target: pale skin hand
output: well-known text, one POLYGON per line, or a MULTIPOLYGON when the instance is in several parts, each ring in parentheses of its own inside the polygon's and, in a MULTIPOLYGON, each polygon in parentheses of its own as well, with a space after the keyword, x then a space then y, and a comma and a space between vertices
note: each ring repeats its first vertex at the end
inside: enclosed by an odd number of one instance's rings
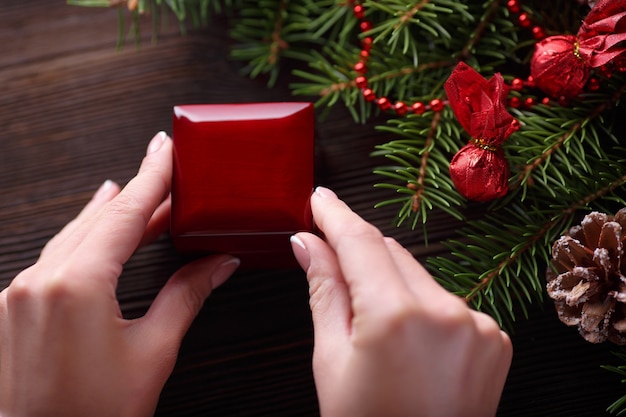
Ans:
POLYGON ((325 236, 325 241, 312 234, 300 233, 291 238, 294 254, 307 273, 315 334, 313 368, 322 417, 408 416, 417 417, 486 417, 495 415, 512 357, 512 346, 509 338, 489 316, 469 309, 462 300, 443 289, 412 256, 393 239, 383 237, 379 230, 367 223, 353 212, 328 189, 318 188, 310 200, 315 221, 325 236))
POLYGON ((145 316, 134 320, 123 320, 115 293, 118 278, 125 263, 137 247, 154 239, 168 227, 170 208, 169 194, 172 169, 172 141, 163 132, 153 138, 137 175, 122 191, 115 183, 106 182, 77 217, 47 244, 36 264, 19 274, 0 295, 0 415, 5 417, 54 416, 91 416, 140 417, 153 415, 161 391, 174 366, 182 338, 211 291, 225 281, 239 264, 237 260, 227 256, 204 258, 184 266, 171 277, 159 293, 145 316))

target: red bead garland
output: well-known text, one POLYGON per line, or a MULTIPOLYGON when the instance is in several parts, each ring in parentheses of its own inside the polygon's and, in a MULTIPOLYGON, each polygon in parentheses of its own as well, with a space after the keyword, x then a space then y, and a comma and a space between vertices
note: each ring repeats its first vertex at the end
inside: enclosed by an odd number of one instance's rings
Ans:
MULTIPOLYGON (((354 81, 356 85, 361 91, 363 98, 368 102, 375 102, 381 111, 394 111, 396 115, 403 116, 410 112, 420 115, 429 110, 437 112, 441 112, 447 103, 441 99, 433 99, 427 105, 419 101, 409 105, 402 101, 392 102, 388 97, 378 97, 374 91, 368 85, 368 80, 366 76, 368 70, 367 65, 373 43, 373 38, 369 37, 364 37, 361 42, 360 60, 353 67, 354 71, 359 74, 354 81)), ((363 34, 373 28, 373 24, 365 18, 365 9, 362 4, 356 3, 352 0, 351 2, 354 15, 359 21, 359 28, 363 34)))
MULTIPOLYGON (((444 99, 436 98, 427 103, 419 102, 408 104, 402 101, 393 102, 387 97, 379 96, 370 88, 367 76, 368 68, 367 64, 373 44, 373 37, 363 37, 361 43, 360 60, 352 67, 358 75, 354 80, 355 84, 360 90, 365 101, 377 104, 378 108, 383 111, 392 111, 400 117, 410 113, 421 115, 430 110, 434 112, 441 112, 448 103, 444 99)), ((508 0, 505 5, 511 16, 521 28, 529 28, 534 39, 540 41, 546 37, 546 32, 542 27, 534 23, 531 15, 522 10, 520 0, 508 0)), ((354 15, 359 21, 359 28, 362 33, 369 31, 374 27, 373 23, 366 19, 365 7, 356 0, 349 0, 354 15)), ((540 100, 530 96, 523 99, 515 95, 508 99, 509 106, 513 108, 530 108, 538 103, 549 105, 552 101, 547 97, 540 100)), ((510 83, 511 90, 520 93, 525 88, 535 88, 535 82, 530 75, 526 80, 515 78, 510 83)), ((597 79, 592 79, 588 86, 590 91, 597 91, 600 87, 597 79)), ((564 101, 560 99, 560 104, 565 105, 564 101)))
POLYGON ((445 103, 443 100, 439 99, 434 99, 430 101, 429 105, 431 109, 435 112, 441 112, 443 109, 445 105, 445 103))
POLYGON ((420 115, 424 113, 426 110, 426 106, 421 102, 416 102, 411 106, 411 110, 416 114, 420 115))
POLYGON ((519 1, 517 0, 509 0, 507 3, 507 7, 510 12, 513 13, 518 13, 522 10, 520 8, 519 1))
POLYGON ((527 12, 523 12, 521 9, 520 0, 509 0, 506 5, 509 12, 515 16, 516 16, 517 22, 522 28, 530 28, 533 35, 534 39, 540 40, 546 37, 545 32, 541 26, 534 24, 534 23, 531 17, 527 12))

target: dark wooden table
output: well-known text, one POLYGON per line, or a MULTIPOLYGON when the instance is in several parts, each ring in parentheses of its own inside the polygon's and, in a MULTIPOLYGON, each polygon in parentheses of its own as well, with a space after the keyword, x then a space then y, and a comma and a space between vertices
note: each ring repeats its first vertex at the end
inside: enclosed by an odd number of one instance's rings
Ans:
MULTIPOLYGON (((3 0, 0 4, 0 218, 0 288, 4 288, 18 272, 33 263, 45 242, 76 214, 98 186, 108 178, 123 184, 134 175, 150 138, 159 130, 171 131, 172 106, 185 103, 217 103, 292 100, 286 80, 269 90, 263 80, 251 80, 239 75, 239 64, 229 61, 227 27, 223 21, 181 37, 175 24, 163 30, 157 43, 150 42, 150 25, 144 31, 139 49, 131 43, 116 51, 117 11, 68 7, 62 1, 26 0, 3 0)), ((311 370, 312 330, 306 281, 301 270, 239 273, 213 294, 187 335, 175 370, 162 395, 157 416, 316 416, 318 411, 311 370)), ((602 416, 606 407, 626 390, 619 384, 619 377, 598 368, 602 364, 617 363, 611 354, 614 346, 592 346, 557 321, 550 304, 531 309, 529 320, 520 318, 514 337, 515 358, 498 416, 602 416)), ((391 225, 395 209, 375 210, 372 205, 386 196, 371 187, 378 179, 371 172, 377 162, 368 155, 376 144, 389 139, 370 125, 355 125, 346 111, 338 108, 317 125, 318 183, 332 187, 359 213, 410 248, 420 260, 441 250, 438 240, 452 236, 459 225, 442 216, 433 222, 429 246, 425 246, 420 234, 391 225)), ((126 317, 141 316, 167 278, 182 262, 166 236, 156 243, 139 251, 126 266, 117 290, 122 309, 126 317)))

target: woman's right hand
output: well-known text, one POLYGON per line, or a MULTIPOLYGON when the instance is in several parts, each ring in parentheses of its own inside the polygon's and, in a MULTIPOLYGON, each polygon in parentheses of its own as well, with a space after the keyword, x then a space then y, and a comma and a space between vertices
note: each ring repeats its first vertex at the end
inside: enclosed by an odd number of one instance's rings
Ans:
POLYGON ((495 415, 512 357, 512 346, 509 338, 489 316, 470 309, 463 300, 453 295, 440 286, 409 252, 351 211, 332 191, 319 187, 312 196, 311 203, 315 222, 324 235, 325 241, 310 233, 299 233, 292 238, 292 246, 296 257, 307 274, 315 333, 313 368, 322 416, 371 416, 478 417, 495 415))

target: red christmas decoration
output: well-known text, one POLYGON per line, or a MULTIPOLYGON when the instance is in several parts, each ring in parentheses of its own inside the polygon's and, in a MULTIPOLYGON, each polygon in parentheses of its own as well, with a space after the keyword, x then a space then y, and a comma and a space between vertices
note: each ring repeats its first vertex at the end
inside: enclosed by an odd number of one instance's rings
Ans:
POLYGON ((579 43, 578 52, 582 59, 592 67, 597 68, 607 64, 623 55, 626 51, 626 46, 620 43, 626 40, 626 0, 603 0, 597 2, 583 22, 578 32, 579 43))
POLYGON ((554 98, 572 99, 581 93, 590 76, 592 69, 615 63, 617 68, 621 70, 621 63, 626 61, 626 47, 623 42, 626 38, 626 0, 600 0, 590 12, 583 22, 576 36, 570 35, 557 35, 546 38, 538 43, 531 61, 531 75, 535 79, 537 87, 554 98))
POLYGON ((508 88, 499 72, 488 81, 467 64, 460 62, 444 85, 450 106, 461 125, 472 137, 469 143, 457 152, 450 164, 450 176, 459 193, 468 199, 478 201, 487 201, 504 196, 508 192, 509 166, 501 145, 511 134, 519 128, 519 123, 506 109, 508 88))
POLYGON ((591 69, 575 52, 575 47, 578 39, 572 35, 558 35, 546 38, 537 44, 531 62, 531 72, 537 87, 550 96, 556 98, 563 97, 570 99, 578 95, 583 89, 589 77, 591 69))

